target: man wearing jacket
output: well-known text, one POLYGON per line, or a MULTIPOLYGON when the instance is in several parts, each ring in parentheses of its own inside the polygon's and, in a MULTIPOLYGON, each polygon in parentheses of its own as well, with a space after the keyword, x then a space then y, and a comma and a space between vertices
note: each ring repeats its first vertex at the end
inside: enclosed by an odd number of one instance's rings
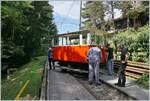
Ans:
POLYGON ((121 52, 121 67, 119 69, 119 74, 118 83, 114 84, 120 86, 121 87, 125 87, 126 78, 125 73, 126 68, 127 64, 127 61, 129 56, 128 49, 123 46, 125 45, 121 44, 119 47, 121 52))

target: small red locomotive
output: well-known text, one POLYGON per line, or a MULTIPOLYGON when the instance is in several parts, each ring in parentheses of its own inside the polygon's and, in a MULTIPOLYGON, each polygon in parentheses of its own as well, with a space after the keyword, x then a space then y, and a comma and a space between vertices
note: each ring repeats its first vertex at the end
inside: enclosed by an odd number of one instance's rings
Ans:
MULTIPOLYGON (((97 44, 93 44, 91 36, 92 34, 87 30, 83 30, 85 31, 71 32, 73 33, 59 34, 51 36, 52 38, 51 43, 52 41, 53 58, 54 61, 58 61, 60 65, 67 66, 67 67, 70 66, 75 68, 86 69, 88 68, 87 53, 91 47, 95 47, 96 45, 97 44)), ((101 48, 102 54, 102 64, 104 64, 106 59, 106 56, 104 48, 101 48)))

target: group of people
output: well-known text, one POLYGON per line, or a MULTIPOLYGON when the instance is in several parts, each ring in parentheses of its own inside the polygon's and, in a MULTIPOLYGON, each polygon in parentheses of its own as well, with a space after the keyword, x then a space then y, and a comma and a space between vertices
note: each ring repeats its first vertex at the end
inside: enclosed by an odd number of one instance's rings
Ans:
MULTIPOLYGON (((87 58, 89 65, 89 80, 88 80, 90 85, 94 83, 97 85, 101 85, 101 83, 99 77, 100 77, 99 72, 100 65, 99 65, 102 61, 102 55, 101 46, 99 45, 96 47, 91 47, 88 52, 87 57, 87 58)), ((119 75, 118 82, 114 84, 119 86, 121 87, 125 87, 126 78, 125 75, 125 70, 127 63, 128 58, 129 56, 127 47, 126 49, 123 44, 119 45, 118 49, 121 53, 121 67, 119 69, 119 75)), ((105 48, 106 53, 107 51, 107 55, 106 59, 107 63, 108 75, 113 75, 113 69, 114 61, 113 48, 109 45, 111 44, 107 44, 105 48)))
MULTIPOLYGON (((99 68, 101 61, 102 63, 102 53, 101 46, 99 45, 95 47, 91 47, 88 52, 87 55, 87 60, 89 64, 89 73, 88 80, 90 85, 94 83, 97 85, 101 85, 99 72, 100 72, 100 66, 99 68)), ((126 49, 122 43, 121 45, 119 45, 118 49, 121 53, 121 67, 119 69, 119 75, 118 82, 114 85, 117 85, 121 87, 125 87, 126 78, 125 75, 125 71, 127 63, 128 58, 129 56, 127 47, 126 49)), ((107 51, 107 55, 106 59, 107 63, 108 75, 113 75, 114 61, 113 48, 109 45, 111 44, 107 44, 105 48, 106 53, 107 51)), ((48 54, 49 67, 50 71, 51 69, 55 69, 53 57, 53 51, 51 47, 49 47, 48 54)))

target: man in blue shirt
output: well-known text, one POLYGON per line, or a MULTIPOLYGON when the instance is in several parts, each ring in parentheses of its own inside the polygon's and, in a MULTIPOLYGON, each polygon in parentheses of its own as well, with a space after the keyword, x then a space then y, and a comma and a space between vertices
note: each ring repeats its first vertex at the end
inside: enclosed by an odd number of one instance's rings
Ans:
POLYGON ((98 47, 93 47, 89 49, 91 50, 89 50, 87 55, 87 59, 89 63, 89 82, 90 86, 94 81, 96 84, 96 85, 100 85, 99 76, 99 66, 101 59, 101 53, 100 46, 98 47), (94 79, 94 75, 95 77, 95 82, 94 79))
MULTIPOLYGON (((49 69, 51 70, 52 69, 52 66, 51 63, 53 64, 53 67, 54 67, 54 62, 53 62, 53 54, 52 54, 52 48, 50 46, 48 50, 48 61, 49 61, 49 69)), ((53 69, 55 69, 53 68, 53 69)))

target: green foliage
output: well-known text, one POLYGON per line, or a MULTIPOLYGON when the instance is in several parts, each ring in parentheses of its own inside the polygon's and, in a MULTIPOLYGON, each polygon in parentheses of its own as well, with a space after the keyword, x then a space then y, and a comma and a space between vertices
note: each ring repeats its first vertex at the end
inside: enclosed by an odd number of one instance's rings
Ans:
POLYGON ((94 34, 90 37, 94 40, 92 41, 96 43, 94 44, 101 44, 102 45, 104 41, 104 36, 102 35, 96 35, 94 34))
POLYGON ((117 42, 118 46, 121 43, 125 45, 127 48, 128 46, 129 52, 133 53, 131 52, 135 52, 135 55, 134 53, 132 54, 133 60, 140 61, 145 61, 143 62, 147 61, 149 54, 148 50, 149 48, 148 49, 149 43, 149 34, 148 25, 146 25, 142 27, 137 30, 137 31, 132 28, 129 28, 127 31, 119 33, 115 36, 113 38, 113 42, 117 42), (147 53, 145 54, 147 55, 142 55, 138 56, 137 52, 139 52, 139 51, 147 53))
MULTIPOLYGON (((130 19, 128 18, 133 19, 133 25, 135 29, 139 27, 139 26, 136 20, 137 19, 141 16, 148 16, 149 14, 149 9, 148 11, 149 7, 149 2, 147 1, 115 1, 114 5, 115 7, 116 8, 121 10, 123 14, 123 17, 125 17, 128 19, 126 20, 130 19)), ((127 21, 127 26, 129 26, 129 22, 127 21)))
POLYGON ((132 60, 135 61, 139 62, 143 62, 147 63, 148 61, 148 56, 147 58, 146 54, 140 54, 137 52, 133 52, 132 55, 132 60))
MULTIPOLYGON (((46 58, 47 57, 44 56, 40 57, 36 57, 36 59, 32 59, 32 61, 25 65, 24 65, 18 69, 18 71, 13 74, 10 75, 10 79, 5 79, 7 78, 2 79, 1 90, 1 99, 4 100, 14 100, 17 95, 21 89, 24 85, 27 80, 31 80, 30 81, 27 86, 23 92, 20 97, 24 97, 28 94, 30 94, 32 97, 37 96, 38 98, 39 94, 39 90, 41 86, 42 75, 41 72, 42 74, 42 69, 44 62, 46 58)), ((38 100, 37 98, 36 100, 38 100)))
POLYGON ((115 1, 114 3, 114 7, 121 10, 124 16, 127 16, 127 12, 132 8, 132 2, 130 1, 115 1))
POLYGON ((144 88, 148 89, 149 87, 149 75, 145 74, 143 74, 136 82, 136 83, 144 88))
MULTIPOLYGON (((147 26, 139 28, 138 33, 140 34, 137 34, 137 38, 136 41, 138 42, 137 45, 139 47, 143 50, 141 51, 146 51, 148 53, 149 50, 149 32, 148 28, 149 30, 148 24, 147 26)), ((147 57, 148 55, 147 53, 147 57)))
MULTIPOLYGON (((12 64, 13 65, 15 66, 13 67, 19 67, 19 66, 24 64, 25 63, 29 61, 29 60, 26 59, 26 55, 22 48, 20 47, 16 47, 13 49, 13 53, 14 52, 10 58, 11 59, 9 59, 11 64, 10 65, 12 64)), ((10 67, 11 67, 12 66, 10 66, 10 67)))
POLYGON ((91 27, 95 26, 93 27, 99 27, 97 26, 102 25, 102 22, 104 22, 104 18, 106 9, 105 5, 100 1, 91 1, 90 3, 90 1, 86 3, 85 6, 85 7, 82 11, 82 16, 85 20, 86 19, 83 23, 84 23, 86 28, 91 27))
MULTIPOLYGON (((27 62, 33 57, 39 55, 39 53, 42 54, 41 52, 42 44, 47 44, 48 47, 49 34, 56 34, 57 32, 56 26, 53 22, 53 14, 52 16, 53 10, 52 12, 53 7, 47 3, 49 2, 47 1, 2 1, 1 16, 1 22, 2 22, 1 26, 2 30, 1 34, 2 44, 2 70, 11 67, 18 67, 26 62, 27 62)), ((42 53, 45 54, 47 53, 42 53)))
POLYGON ((147 13, 147 10, 148 6, 146 6, 146 5, 142 3, 140 6, 135 7, 135 8, 128 11, 127 14, 130 18, 134 18, 137 19, 140 15, 142 12, 147 13))
MULTIPOLYGON (((84 27, 83 28, 91 30, 92 28, 96 28, 95 29, 94 33, 95 32, 98 30, 106 31, 106 30, 114 28, 113 26, 114 26, 113 20, 114 10, 115 9, 121 10, 123 15, 123 18, 127 18, 127 27, 131 26, 132 22, 129 21, 133 21, 134 29, 128 28, 130 29, 124 33, 128 33, 126 34, 119 34, 116 39, 113 39, 117 41, 118 40, 117 38, 120 38, 121 42, 126 44, 126 46, 131 46, 128 48, 130 48, 129 50, 133 51, 137 49, 137 47, 140 47, 137 44, 137 42, 132 42, 136 40, 141 38, 137 38, 135 40, 134 36, 136 37, 136 33, 141 33, 139 31, 133 30, 135 29, 139 27, 139 24, 137 23, 137 19, 140 19, 148 16, 149 12, 149 8, 148 6, 149 2, 143 1, 142 0, 139 5, 138 3, 140 2, 137 1, 101 1, 89 1, 85 3, 85 8, 83 8, 82 13, 82 18, 84 18, 83 25, 84 23, 84 27), (104 21, 104 18, 105 14, 111 15, 113 17, 109 18, 108 17, 108 21, 104 21)), ((104 36, 105 33, 98 33, 104 35, 103 37, 105 38, 105 34, 104 36)), ((139 35, 143 35, 141 37, 145 36, 142 34, 139 34, 139 35)), ((144 37, 147 37, 147 33, 146 31, 146 36, 144 37)), ((141 32, 142 33, 145 33, 143 32, 141 30, 141 32)), ((140 39, 143 40, 142 38, 140 39)), ((103 39, 105 40, 107 39, 103 39)), ((140 41, 139 43, 141 43, 140 41)))
POLYGON ((31 26, 28 32, 27 33, 26 37, 27 37, 25 41, 24 41, 25 46, 24 51, 30 56, 36 56, 39 51, 41 47, 42 41, 43 43, 46 39, 48 43, 48 40, 49 34, 56 34, 57 32, 55 24, 52 22, 53 18, 52 13, 52 6, 49 5, 47 1, 40 1, 36 2, 32 2, 31 5, 34 6, 34 9, 30 9, 32 10, 26 12, 27 16, 29 19, 29 23, 31 26), (32 42, 32 46, 31 44, 32 42))

